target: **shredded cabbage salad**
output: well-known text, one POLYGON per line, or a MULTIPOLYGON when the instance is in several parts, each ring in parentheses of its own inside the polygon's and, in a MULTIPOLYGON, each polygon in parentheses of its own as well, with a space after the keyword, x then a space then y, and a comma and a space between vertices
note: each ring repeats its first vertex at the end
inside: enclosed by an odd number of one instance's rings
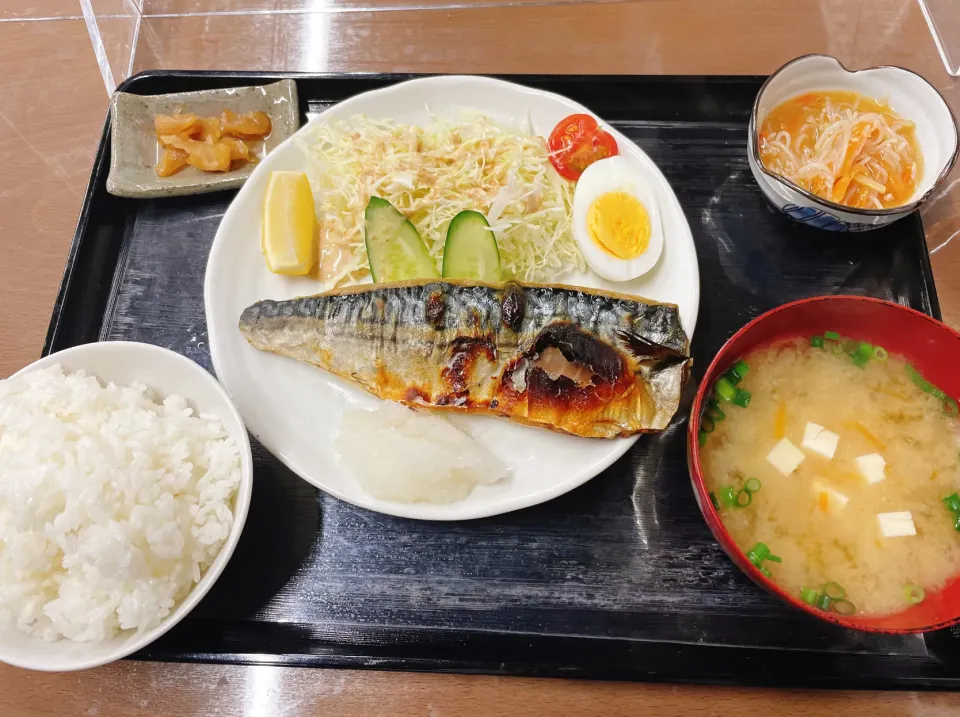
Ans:
POLYGON ((485 214, 497 239, 504 277, 530 281, 555 281, 566 273, 585 268, 571 231, 571 210, 574 185, 561 178, 549 162, 547 145, 541 137, 500 126, 484 115, 463 115, 456 120, 437 119, 424 127, 358 117, 319 123, 302 135, 305 149, 313 161, 307 172, 313 189, 320 230, 320 277, 329 287, 368 280, 369 270, 364 243, 364 211, 371 195, 389 201, 413 223, 440 269, 448 224, 457 213, 468 208, 485 214))

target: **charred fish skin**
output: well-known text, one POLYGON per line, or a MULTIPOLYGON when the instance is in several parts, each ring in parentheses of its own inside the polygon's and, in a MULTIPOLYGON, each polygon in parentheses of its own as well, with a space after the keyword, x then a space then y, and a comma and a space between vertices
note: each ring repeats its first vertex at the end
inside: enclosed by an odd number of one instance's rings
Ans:
POLYGON ((254 347, 316 365, 354 382, 381 398, 432 407, 497 414, 520 422, 587 437, 608 438, 664 429, 677 409, 689 366, 689 343, 675 306, 573 287, 511 283, 499 286, 453 281, 431 281, 363 286, 285 301, 261 301, 245 309, 238 327, 254 347))

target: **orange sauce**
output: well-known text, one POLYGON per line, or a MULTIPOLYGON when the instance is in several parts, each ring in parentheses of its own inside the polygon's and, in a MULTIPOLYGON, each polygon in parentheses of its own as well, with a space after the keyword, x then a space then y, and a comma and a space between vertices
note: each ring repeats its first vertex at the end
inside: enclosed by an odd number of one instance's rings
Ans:
POLYGON ((777 106, 765 117, 760 130, 760 159, 765 167, 818 196, 846 206, 873 209, 901 206, 910 201, 922 176, 922 156, 916 138, 913 123, 903 118, 888 105, 857 93, 846 91, 824 91, 798 95, 777 106))

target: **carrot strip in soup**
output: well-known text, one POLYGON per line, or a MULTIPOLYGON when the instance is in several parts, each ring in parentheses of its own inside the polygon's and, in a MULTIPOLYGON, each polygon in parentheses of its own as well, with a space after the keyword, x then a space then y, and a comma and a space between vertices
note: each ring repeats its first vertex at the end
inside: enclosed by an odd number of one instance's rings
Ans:
POLYGON ((851 430, 854 430, 858 432, 872 445, 877 449, 882 451, 886 449, 886 445, 869 430, 862 422, 857 421, 855 422, 844 422, 844 426, 851 430))
POLYGON ((841 177, 834 185, 831 195, 831 200, 837 203, 841 203, 852 180, 852 176, 846 175, 848 176, 841 177))
POLYGON ((858 136, 851 143, 846 150, 845 157, 838 174, 839 178, 843 178, 850 174, 854 162, 862 150, 868 138, 868 135, 858 136))
POLYGON ((782 400, 777 407, 774 419, 774 438, 781 439, 785 437, 787 415, 786 410, 786 403, 782 400))

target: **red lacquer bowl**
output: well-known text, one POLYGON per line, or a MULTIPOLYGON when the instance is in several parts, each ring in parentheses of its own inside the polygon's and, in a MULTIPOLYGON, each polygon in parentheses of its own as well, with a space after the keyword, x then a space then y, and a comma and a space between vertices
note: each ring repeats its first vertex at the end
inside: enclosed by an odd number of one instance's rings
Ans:
MULTIPOLYGON (((931 382, 953 397, 960 395, 960 334, 929 316, 893 303, 872 298, 849 296, 824 296, 785 304, 762 315, 745 326, 727 341, 710 365, 696 395, 688 425, 688 460, 694 493, 707 523, 717 540, 737 566, 756 583, 797 608, 824 620, 846 627, 875 632, 904 634, 937 630, 960 622, 960 575, 954 577, 938 592, 927 591, 924 601, 899 613, 877 617, 843 616, 814 609, 792 594, 787 593, 766 577, 750 562, 725 528, 710 499, 703 476, 697 439, 703 406, 715 382, 739 358, 762 346, 784 339, 821 335, 828 330, 885 347, 889 352, 904 356, 931 382)), ((946 511, 943 519, 951 519, 946 511)))

